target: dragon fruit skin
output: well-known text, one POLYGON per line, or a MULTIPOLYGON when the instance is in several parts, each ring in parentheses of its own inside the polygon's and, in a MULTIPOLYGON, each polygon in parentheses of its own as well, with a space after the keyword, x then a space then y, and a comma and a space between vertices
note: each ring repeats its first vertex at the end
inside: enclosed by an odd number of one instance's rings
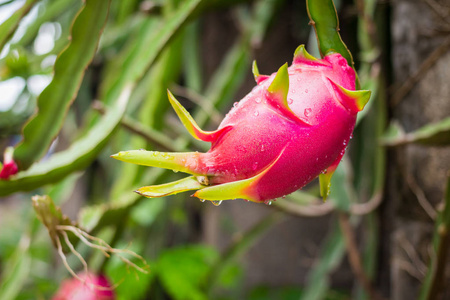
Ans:
POLYGON ((63 281, 57 293, 53 296, 52 300, 112 300, 116 299, 115 294, 111 287, 111 285, 105 276, 101 275, 97 275, 90 273, 85 273, 77 275, 86 282, 83 282, 76 278, 71 278, 63 281))
POLYGON ((143 187, 136 192, 148 197, 156 197, 196 189, 195 197, 208 200, 221 200, 241 198, 257 202, 261 202, 289 194, 302 187, 319 175, 321 176, 321 190, 324 197, 328 195, 330 178, 343 156, 355 124, 357 112, 361 110, 370 97, 370 91, 355 91, 355 73, 340 54, 330 54, 320 61, 307 53, 302 45, 295 51, 293 65, 288 68, 286 64, 270 76, 260 75, 255 64, 253 71, 258 84, 245 98, 235 104, 219 126, 218 130, 212 132, 202 131, 188 113, 169 92, 169 100, 182 121, 192 135, 198 139, 212 143, 210 151, 203 153, 163 153, 152 151, 124 151, 112 156, 120 160, 146 165, 168 168, 189 173, 195 175, 176 182, 158 186, 143 187))

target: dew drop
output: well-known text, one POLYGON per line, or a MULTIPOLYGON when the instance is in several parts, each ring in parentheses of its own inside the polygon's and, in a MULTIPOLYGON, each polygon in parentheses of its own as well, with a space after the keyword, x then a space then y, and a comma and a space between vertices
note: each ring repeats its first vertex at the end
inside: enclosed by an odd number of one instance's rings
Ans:
POLYGON ((296 92, 295 88, 294 90, 293 88, 291 92, 293 93, 291 94, 293 94, 297 93, 296 92))
POLYGON ((233 107, 237 107, 238 106, 238 102, 234 102, 233 107))
POLYGON ((254 162, 252 168, 254 170, 256 170, 258 165, 258 162, 254 162))
POLYGON ((310 108, 306 108, 304 111, 305 118, 306 117, 308 117, 311 113, 312 109, 310 108))
POLYGON ((266 200, 263 202, 267 205, 271 205, 272 204, 272 200, 266 200))
POLYGON ((285 199, 286 197, 286 195, 284 195, 280 198, 285 199))
POLYGON ((256 118, 259 114, 259 112, 257 111, 256 112, 255 110, 254 115, 256 118))
POLYGON ((202 201, 202 203, 205 202, 205 199, 199 199, 201 203, 202 201))
POLYGON ((255 97, 255 102, 257 103, 261 103, 261 98, 259 97, 255 97))
POLYGON ((264 150, 264 145, 261 145, 261 151, 262 153, 265 149, 264 150))
POLYGON ((222 200, 218 200, 220 201, 211 201, 214 206, 219 206, 222 202, 222 200))
POLYGON ((145 151, 145 149, 141 148, 142 149, 138 149, 141 151, 145 151))

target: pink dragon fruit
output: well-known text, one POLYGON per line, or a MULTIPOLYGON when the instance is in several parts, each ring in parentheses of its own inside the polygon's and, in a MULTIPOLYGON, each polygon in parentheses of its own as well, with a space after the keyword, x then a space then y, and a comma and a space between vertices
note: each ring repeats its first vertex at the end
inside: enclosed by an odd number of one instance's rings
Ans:
POLYGON ((61 286, 57 293, 53 296, 52 300, 112 300, 116 299, 115 294, 110 284, 104 275, 97 275, 90 273, 84 273, 78 275, 82 281, 76 278, 71 278, 62 282, 61 286))
POLYGON ((322 196, 326 198, 329 192, 330 180, 333 173, 343 156, 354 127, 357 113, 362 110, 370 97, 370 91, 363 90, 355 91, 355 73, 342 56, 336 53, 330 54, 319 60, 307 53, 302 44, 295 52, 292 66, 283 65, 277 72, 269 76, 260 75, 255 62, 253 66, 253 71, 257 85, 248 95, 234 106, 224 119, 216 131, 203 131, 169 91, 168 94, 170 102, 184 125, 194 138, 211 143, 211 148, 208 152, 166 153, 140 150, 122 151, 112 156, 116 159, 141 165, 165 168, 188 173, 192 176, 167 184, 143 187, 136 192, 146 197, 159 197, 189 190, 197 190, 194 195, 200 199, 214 201, 241 198, 256 202, 263 202, 292 193, 319 176, 322 196))

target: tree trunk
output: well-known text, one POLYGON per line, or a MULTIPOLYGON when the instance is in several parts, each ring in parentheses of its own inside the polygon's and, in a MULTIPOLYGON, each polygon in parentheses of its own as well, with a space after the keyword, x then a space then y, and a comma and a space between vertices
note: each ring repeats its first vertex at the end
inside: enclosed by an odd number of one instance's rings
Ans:
MULTIPOLYGON (((385 243, 382 250, 381 284, 385 294, 390 294, 392 299, 417 299, 432 253, 432 236, 436 211, 443 199, 447 173, 450 168, 450 147, 426 147, 414 145, 408 145, 394 149, 389 152, 386 196, 382 216, 383 225, 381 238, 385 243)), ((392 116, 406 132, 411 132, 426 124, 438 121, 450 115, 450 85, 448 81, 450 77, 450 17, 450 2, 446 0, 428 0, 424 1, 398 0, 392 3, 392 61, 394 82, 399 84, 393 89, 390 103, 392 116), (410 89, 403 89, 408 93, 398 94, 399 86, 412 79, 410 89)), ((444 299, 450 299, 450 289, 440 296, 444 299)), ((445 282, 449 282, 450 278, 447 271, 447 278, 445 282)))

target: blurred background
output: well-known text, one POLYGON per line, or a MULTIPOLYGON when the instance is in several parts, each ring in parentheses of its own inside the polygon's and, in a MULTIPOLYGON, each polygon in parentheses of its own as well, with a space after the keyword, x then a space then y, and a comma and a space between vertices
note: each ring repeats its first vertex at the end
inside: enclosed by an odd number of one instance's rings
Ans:
MULTIPOLYGON (((121 150, 142 149, 165 151, 206 151, 209 145, 191 138, 169 105, 166 90, 170 89, 203 129, 214 130, 231 107, 255 86, 250 64, 256 58, 261 74, 271 74, 286 62, 291 63, 295 49, 303 43, 315 57, 320 57, 314 32, 309 22, 305 1, 277 0, 152 1, 60 0, 0 0, 0 152, 15 146, 14 157, 22 171, 7 180, 0 180, 0 299, 50 299, 64 279, 72 277, 57 252, 52 227, 39 222, 31 200, 32 195, 47 195, 77 227, 119 249, 127 248, 142 256, 148 265, 132 256, 126 257, 148 272, 141 272, 115 255, 108 259, 99 251, 69 236, 76 249, 86 261, 91 272, 104 274, 116 285, 117 299, 450 299, 450 291, 443 289, 450 279, 447 262, 450 194, 444 202, 450 164, 450 4, 447 0, 376 0, 334 1, 339 15, 341 36, 353 55, 363 89, 372 89, 372 98, 359 118, 346 155, 333 177, 330 198, 325 204, 319 196, 318 179, 291 195, 266 205, 242 201, 225 201, 219 206, 190 197, 189 193, 154 199, 143 198, 132 192, 139 187, 181 179, 181 174, 119 162, 108 157, 121 150), (24 135, 27 141, 19 145, 24 135)), ((66 247, 67 262, 76 273, 84 270, 80 259, 66 247)), ((53 211, 53 217, 62 222, 63 218, 53 211)))

